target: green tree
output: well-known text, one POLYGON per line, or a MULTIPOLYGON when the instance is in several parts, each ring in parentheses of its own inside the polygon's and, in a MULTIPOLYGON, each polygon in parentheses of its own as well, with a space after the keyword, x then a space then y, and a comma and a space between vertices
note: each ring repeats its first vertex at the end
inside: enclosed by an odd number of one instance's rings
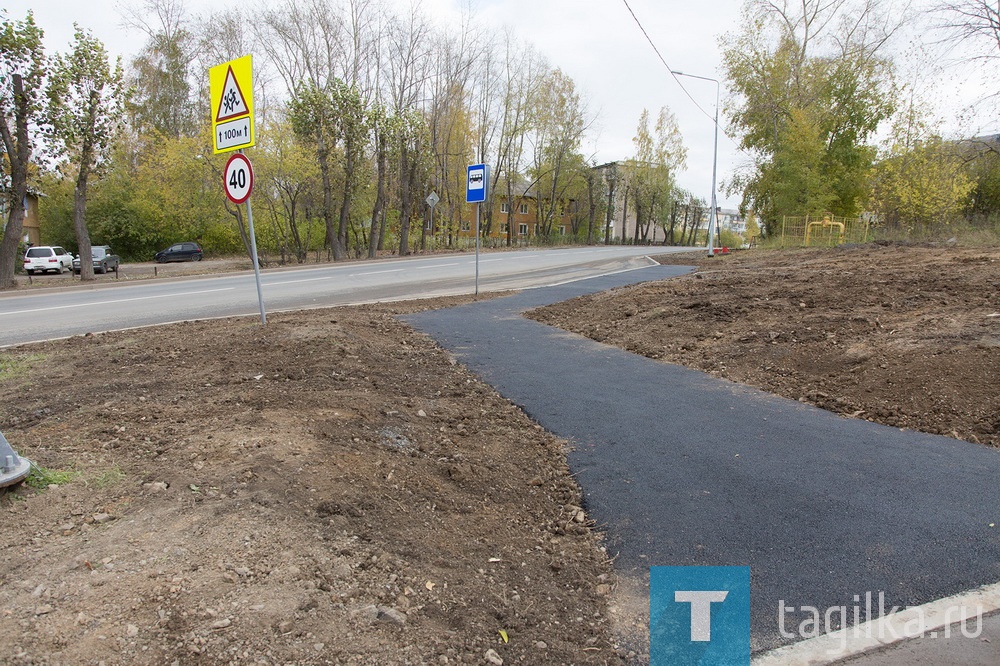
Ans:
POLYGON ((538 221, 537 229, 540 235, 547 237, 551 234, 555 218, 564 212, 567 191, 574 179, 575 166, 579 166, 583 160, 579 153, 581 139, 589 124, 584 103, 576 89, 573 79, 557 68, 544 76, 536 89, 534 102, 536 107, 533 125, 534 156, 530 172, 536 182, 538 221))
POLYGON ((848 0, 805 0, 798 4, 750 0, 745 7, 742 32, 725 38, 723 54, 725 76, 734 95, 727 107, 731 131, 740 137, 740 146, 753 157, 752 166, 735 176, 731 190, 743 192, 743 209, 755 209, 765 227, 772 227, 784 215, 830 211, 842 215, 856 215, 862 207, 875 150, 867 143, 881 123, 889 118, 893 110, 893 65, 882 53, 901 22, 879 3, 848 0))
POLYGON ((314 85, 304 84, 297 90, 288 105, 288 115, 294 132, 302 143, 314 145, 320 171, 323 202, 322 213, 326 229, 326 245, 332 248, 336 260, 346 257, 346 249, 341 245, 334 221, 333 189, 334 185, 332 154, 335 149, 337 134, 337 112, 335 104, 329 95, 314 85))
POLYGON ((131 62, 130 83, 134 91, 129 104, 134 129, 143 137, 162 136, 176 139, 185 136, 197 136, 199 129, 197 106, 192 94, 191 71, 196 51, 196 41, 189 29, 183 2, 179 0, 145 0, 141 6, 125 9, 126 21, 129 26, 146 34, 147 40, 142 50, 131 62))
POLYGON ((283 256, 286 249, 292 253, 298 263, 305 262, 312 239, 312 227, 309 222, 312 201, 316 194, 319 180, 318 165, 308 149, 297 143, 287 120, 283 120, 263 127, 254 153, 255 173, 258 184, 255 188, 255 197, 259 197, 268 211, 276 231, 275 235, 283 256))
POLYGON ((327 245, 332 248, 334 260, 346 259, 351 208, 366 143, 369 119, 366 107, 357 89, 335 78, 323 89, 310 84, 301 85, 288 105, 288 113, 294 133, 305 143, 314 145, 320 169, 324 204, 323 209, 327 232, 327 245), (342 197, 338 218, 334 210, 334 157, 338 146, 342 151, 342 197))
POLYGON ((967 173, 965 156, 955 142, 946 142, 933 133, 918 109, 911 105, 896 121, 891 144, 875 168, 872 180, 871 207, 879 216, 881 222, 890 228, 907 230, 950 223, 959 217, 970 202, 976 183, 967 173))
POLYGON ((28 176, 33 149, 33 140, 30 132, 31 126, 40 120, 43 83, 48 68, 42 45, 43 31, 35 25, 30 9, 24 21, 13 21, 5 17, 0 24, 0 138, 9 163, 9 186, 6 193, 7 219, 0 247, 0 290, 15 287, 14 274, 25 213, 24 203, 28 188, 28 176))
POLYGON ((633 142, 636 150, 634 157, 626 165, 631 192, 634 200, 636 219, 633 242, 648 241, 654 226, 670 218, 675 199, 674 193, 676 173, 685 165, 686 151, 675 117, 666 106, 660 109, 654 129, 649 128, 650 116, 645 108, 641 114, 633 142))
POLYGON ((114 136, 120 126, 125 98, 122 69, 119 62, 112 70, 103 44, 91 35, 77 27, 71 53, 54 57, 51 65, 48 93, 48 136, 57 151, 70 165, 75 174, 74 206, 73 219, 78 251, 81 258, 81 279, 92 280, 94 276, 91 260, 91 242, 86 220, 87 187, 89 176, 104 165, 114 136))

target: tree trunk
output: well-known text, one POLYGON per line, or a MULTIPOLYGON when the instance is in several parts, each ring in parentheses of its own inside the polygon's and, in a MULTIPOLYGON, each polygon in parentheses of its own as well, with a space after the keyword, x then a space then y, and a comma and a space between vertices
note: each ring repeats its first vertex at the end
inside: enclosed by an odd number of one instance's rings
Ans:
POLYGON ((94 280, 94 268, 93 263, 91 241, 86 223, 85 216, 87 177, 86 171, 82 167, 74 192, 74 229, 76 236, 80 261, 80 272, 81 280, 85 281, 94 280))
POLYGON ((27 170, 31 153, 31 148, 28 138, 28 102, 24 95, 23 82, 21 74, 14 74, 12 78, 14 105, 16 142, 11 135, 7 123, 6 112, 0 120, 0 130, 5 148, 10 159, 10 173, 11 185, 8 197, 9 213, 6 227, 0 247, 0 289, 9 289, 15 287, 14 272, 18 258, 18 252, 25 214, 24 202, 27 194, 27 170))
POLYGON ((353 140, 348 139, 345 143, 344 190, 341 205, 336 242, 334 246, 334 260, 342 260, 346 258, 348 245, 348 232, 355 165, 355 160, 353 140))
POLYGON ((665 234, 664 245, 668 244, 667 238, 669 237, 669 245, 675 245, 675 230, 679 205, 676 201, 671 207, 670 224, 669 231, 665 230, 665 234))
POLYGON ((380 217, 379 228, 378 247, 378 251, 385 251, 385 244, 387 220, 386 210, 383 210, 380 217))
POLYGON ((596 218, 596 201, 595 192, 596 184, 595 182, 596 178, 593 169, 589 169, 587 181, 588 185, 588 226, 587 245, 594 245, 594 230, 596 218))
POLYGON ((640 239, 640 228, 642 225, 642 210, 641 206, 640 193, 637 188, 634 193, 635 199, 636 221, 633 236, 633 244, 638 244, 640 239))
POLYGON ((411 206, 411 200, 410 163, 408 147, 405 139, 401 147, 400 162, 400 216, 400 235, 399 256, 406 256, 410 255, 409 246, 409 241, 411 206))
POLYGON ((690 210, 690 205, 686 204, 684 208, 684 215, 682 221, 682 226, 680 238, 679 243, 680 246, 684 246, 689 222, 690 210))
POLYGON ((289 227, 295 252, 297 263, 301 264, 306 260, 306 252, 302 242, 297 223, 297 208, 296 201, 294 198, 290 200, 288 207, 289 217, 289 227))
POLYGON ((80 270, 81 280, 85 281, 94 280, 91 242, 85 216, 87 188, 90 166, 93 161, 93 137, 99 99, 98 91, 92 91, 89 99, 88 118, 88 126, 89 130, 85 135, 81 149, 79 171, 74 194, 74 228, 78 245, 78 252, 80 259, 80 270))
POLYGON ((325 246, 333 251, 336 259, 338 252, 339 240, 334 226, 332 180, 330 170, 328 150, 323 139, 321 139, 317 152, 321 173, 323 192, 323 215, 326 233, 325 246))
POLYGON ((627 240, 627 223, 628 201, 628 188, 626 185, 625 192, 623 198, 622 228, 622 239, 623 245, 627 240))
POLYGON ((617 181, 617 178, 609 178, 608 181, 609 186, 608 197, 608 204, 606 213, 605 236, 605 245, 609 245, 613 223, 614 205, 614 198, 617 181))
POLYGON ((368 250, 368 258, 374 259, 380 246, 379 223, 382 218, 385 202, 386 160, 386 137, 384 131, 380 130, 377 140, 377 182, 376 199, 372 214, 368 250))

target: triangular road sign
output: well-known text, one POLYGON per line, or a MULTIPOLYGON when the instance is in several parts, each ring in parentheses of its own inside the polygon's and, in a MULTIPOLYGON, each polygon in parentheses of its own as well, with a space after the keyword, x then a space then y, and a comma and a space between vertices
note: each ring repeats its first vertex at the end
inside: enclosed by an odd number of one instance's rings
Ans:
POLYGON ((233 71, 232 66, 229 66, 226 77, 218 111, 216 117, 216 122, 220 122, 248 115, 250 111, 245 98, 233 71))

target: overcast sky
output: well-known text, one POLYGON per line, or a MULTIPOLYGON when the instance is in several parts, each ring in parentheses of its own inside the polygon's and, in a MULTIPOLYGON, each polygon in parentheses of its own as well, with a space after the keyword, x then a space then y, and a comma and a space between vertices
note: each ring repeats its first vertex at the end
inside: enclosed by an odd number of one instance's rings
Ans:
MULTIPOLYGON (((471 5, 479 25, 508 25, 545 55, 552 66, 565 70, 573 79, 598 121, 583 146, 584 153, 602 162, 627 158, 633 151, 632 141, 640 113, 646 107, 654 118, 661 106, 668 106, 676 115, 688 153, 687 170, 678 177, 680 185, 707 200, 711 190, 715 96, 715 83, 681 79, 704 113, 686 96, 646 40, 622 0, 472 0, 471 5)), ((721 80, 719 37, 737 30, 742 0, 713 0, 706 2, 667 0, 628 0, 631 7, 671 68, 688 73, 721 80)), ((120 0, 7 0, 9 17, 20 20, 30 6, 44 32, 47 52, 64 51, 72 39, 74 21, 91 30, 116 55, 130 57, 143 45, 143 34, 121 27, 120 0)), ((942 83, 934 83, 930 96, 953 101, 975 97, 982 78, 951 72, 942 83)), ((720 131, 718 158, 720 183, 730 177, 741 158, 735 143, 720 131)), ((419 3, 428 15, 442 22, 453 19, 467 2, 460 0, 424 0, 419 3)), ((186 7, 195 15, 237 4, 248 6, 247 0, 189 0, 186 7)), ((966 120, 966 131, 992 132, 998 129, 987 121, 966 120)), ((736 206, 739 200, 720 191, 719 200, 722 206, 736 206)), ((408 6, 410 0, 392 0, 408 6)))

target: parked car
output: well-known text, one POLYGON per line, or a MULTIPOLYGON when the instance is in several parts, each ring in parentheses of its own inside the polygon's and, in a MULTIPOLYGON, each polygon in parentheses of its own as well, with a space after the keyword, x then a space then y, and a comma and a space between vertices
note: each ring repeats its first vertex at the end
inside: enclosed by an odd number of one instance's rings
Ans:
POLYGON ((73 256, 63 248, 59 246, 37 246, 26 249, 23 266, 28 276, 37 272, 44 273, 50 271, 60 274, 64 268, 68 270, 72 269, 73 256))
POLYGON ((175 244, 164 250, 157 253, 154 258, 156 262, 161 263, 180 261, 201 261, 203 257, 203 253, 202 249, 197 243, 189 242, 184 242, 175 244))
MULTIPOLYGON (((93 264, 95 273, 101 273, 105 274, 111 271, 117 272, 119 267, 120 259, 118 255, 114 254, 112 248, 106 245, 92 246, 92 250, 93 264)), ((74 273, 79 274, 81 270, 81 261, 78 255, 73 261, 73 269, 74 273)))

